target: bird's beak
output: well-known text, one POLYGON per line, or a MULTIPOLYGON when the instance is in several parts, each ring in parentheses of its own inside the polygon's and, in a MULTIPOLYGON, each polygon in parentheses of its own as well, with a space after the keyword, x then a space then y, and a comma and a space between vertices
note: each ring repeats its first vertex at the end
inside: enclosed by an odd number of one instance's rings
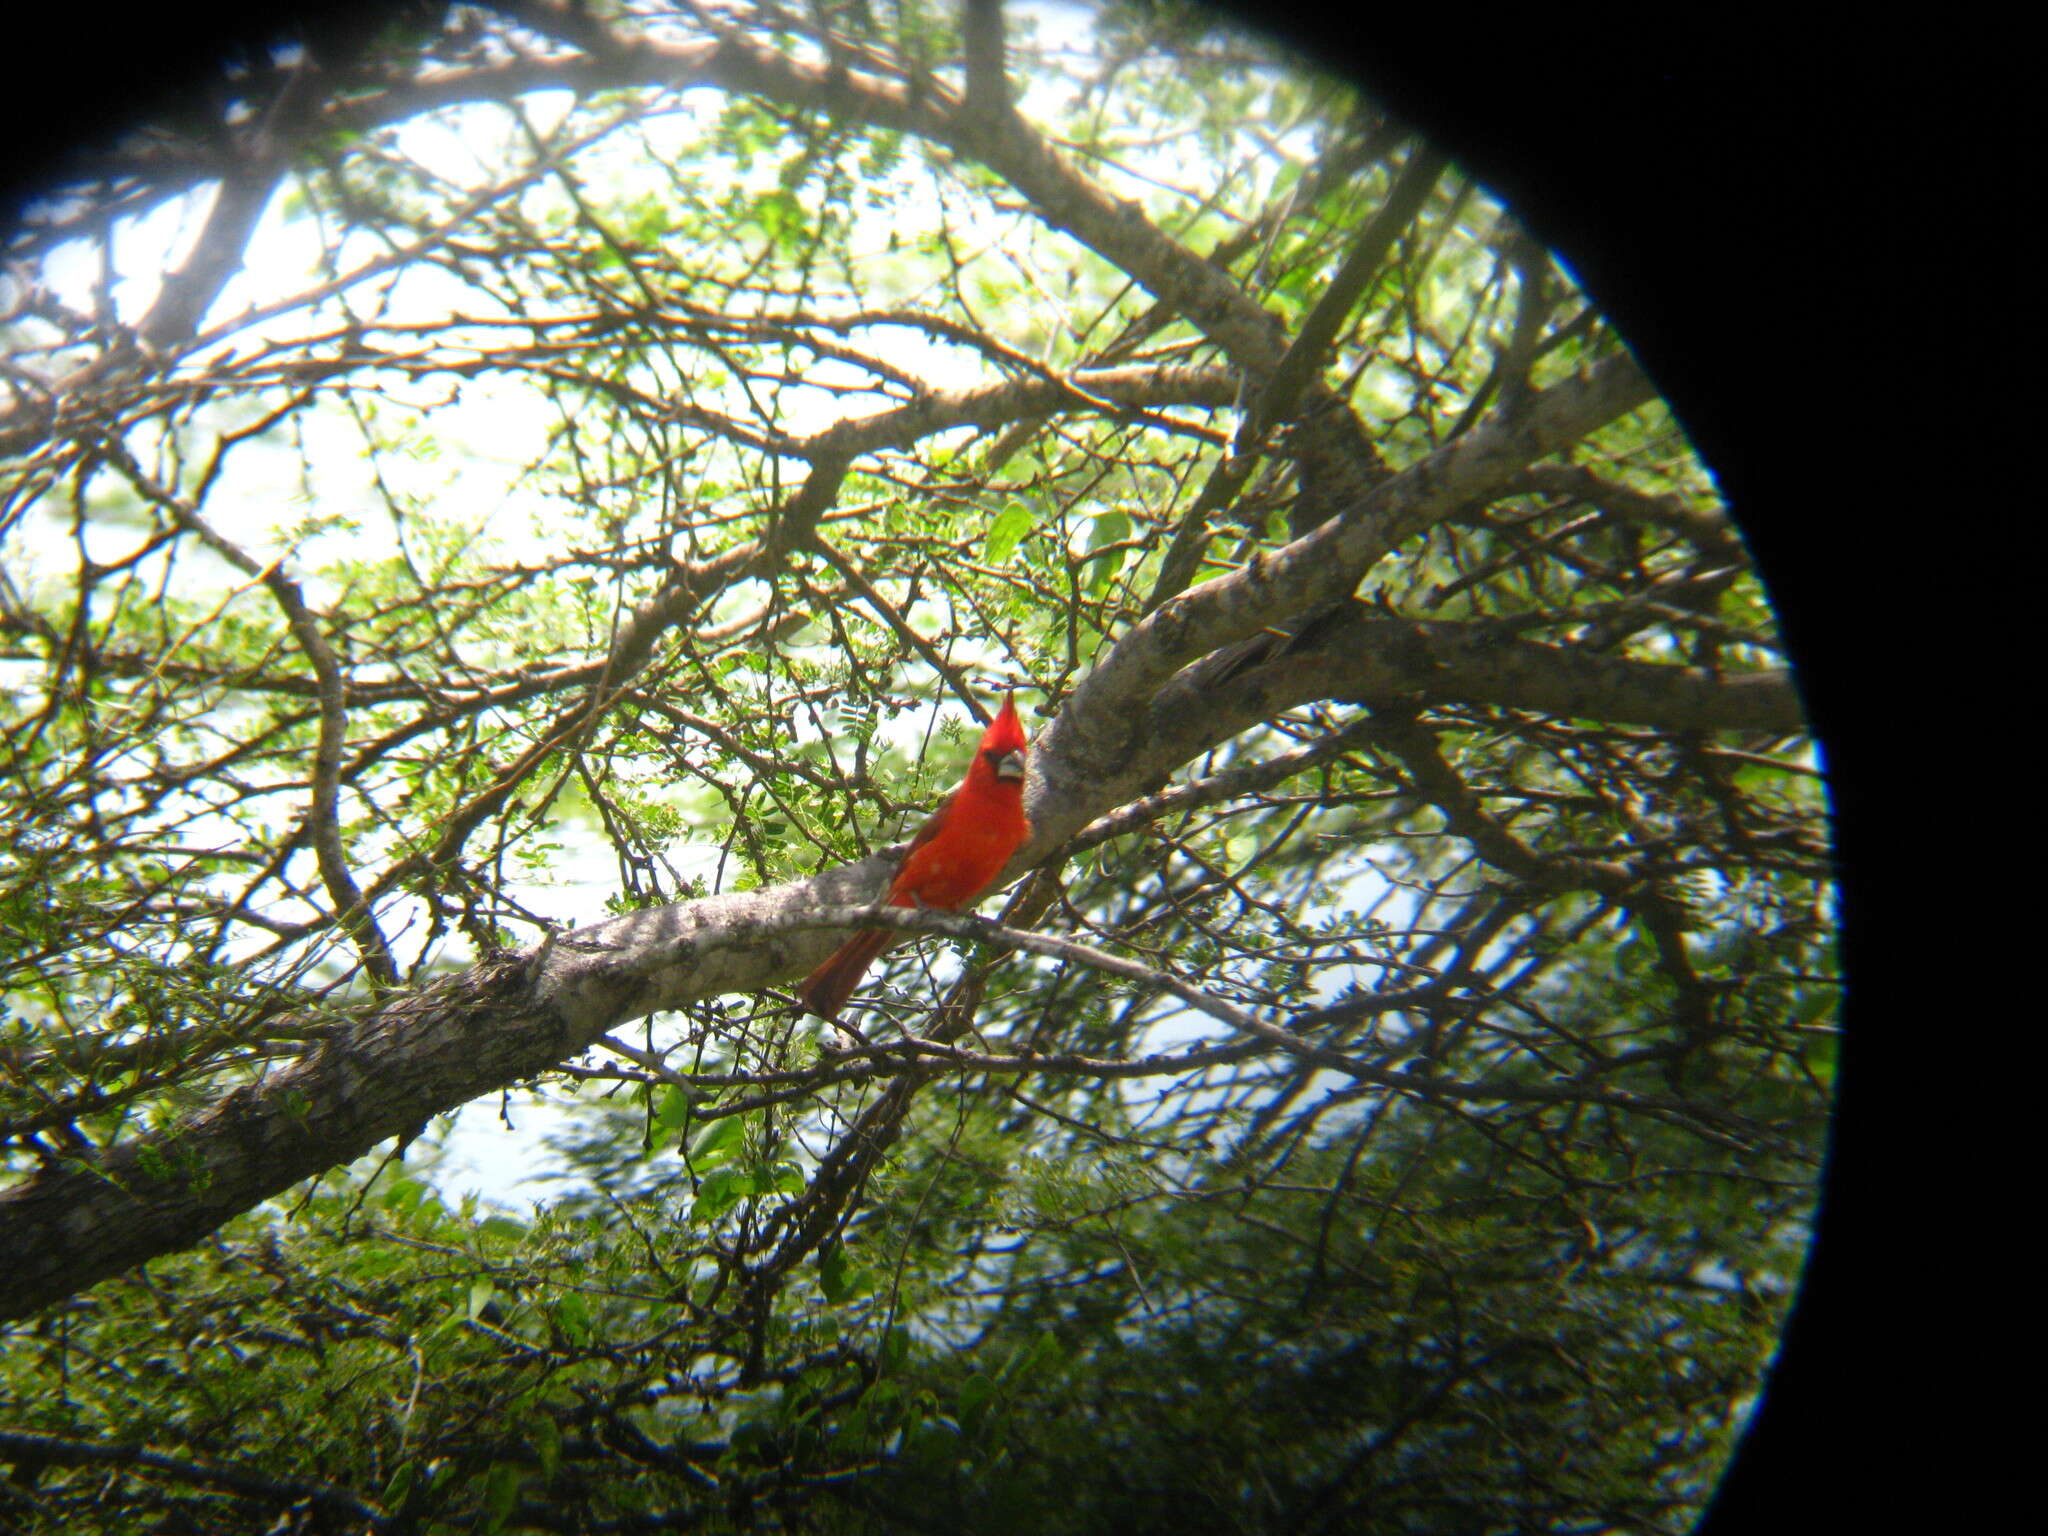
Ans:
POLYGON ((995 775, 1000 780, 1023 780, 1025 776, 1025 757, 1022 752, 1012 751, 1002 755, 995 762, 995 775))

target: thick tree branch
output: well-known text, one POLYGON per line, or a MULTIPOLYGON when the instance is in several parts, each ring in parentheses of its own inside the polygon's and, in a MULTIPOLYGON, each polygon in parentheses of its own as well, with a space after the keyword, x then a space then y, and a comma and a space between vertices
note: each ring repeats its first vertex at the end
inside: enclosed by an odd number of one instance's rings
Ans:
POLYGON ((0 1458, 19 1466, 91 1466, 132 1470, 171 1482, 226 1490, 239 1496, 275 1505, 309 1505, 318 1521, 344 1520, 361 1529, 383 1533, 395 1524, 385 1511, 349 1490, 314 1480, 275 1478, 241 1468, 170 1455, 141 1444, 82 1441, 31 1431, 0 1428, 0 1458))
POLYGON ((236 166, 223 174, 207 223, 183 266, 166 276, 156 301, 138 327, 138 335, 153 349, 162 353, 190 339, 207 310, 240 266, 243 251, 279 180, 277 167, 262 162, 236 166))
POLYGON ((1485 625, 1391 619, 1358 612, 1340 617, 1318 631, 1314 644, 1254 673, 1251 691, 1268 699, 1350 698, 1366 701, 1409 699, 1421 703, 1486 704, 1554 716, 1675 730, 1737 731, 1787 737, 1805 730, 1800 702, 1790 674, 1782 669, 1714 675, 1703 668, 1643 661, 1500 636, 1485 625))
POLYGON ((1512 419, 1496 417, 1406 469, 1316 529, 1269 554, 1259 552, 1244 569, 1182 592, 1132 627, 1080 685, 1042 743, 1060 773, 1070 767, 1084 782, 1120 777, 1153 696, 1165 679, 1200 656, 1349 595, 1368 570, 1394 548, 1473 501, 1496 492, 1521 470, 1654 398, 1650 383, 1626 354, 1617 354, 1535 396, 1512 419))
POLYGON ((1380 271, 1395 241, 1409 228, 1449 164, 1446 157, 1432 149, 1418 146, 1410 155, 1381 206, 1355 236, 1342 264, 1302 325, 1260 393, 1246 423, 1247 435, 1254 438, 1292 414, 1297 399, 1326 363, 1329 350, 1354 309, 1380 271))
POLYGON ((1005 73, 1005 31, 1001 0, 962 0, 962 30, 966 88, 965 105, 970 112, 997 118, 1010 112, 1010 95, 1005 73))

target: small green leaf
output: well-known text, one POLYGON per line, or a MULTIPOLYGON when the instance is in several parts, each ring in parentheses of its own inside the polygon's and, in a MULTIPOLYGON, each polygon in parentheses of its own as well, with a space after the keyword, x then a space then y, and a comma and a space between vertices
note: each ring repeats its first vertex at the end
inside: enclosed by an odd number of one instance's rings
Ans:
POLYGON ((693 1167, 709 1168, 727 1160, 743 1143, 747 1116, 733 1115, 711 1122, 691 1142, 687 1158, 693 1167))
POLYGON ((1041 1333, 1028 1354, 1014 1367, 1014 1375, 1020 1379, 1041 1371, 1057 1371, 1063 1362, 1064 1353, 1058 1341, 1052 1333, 1041 1333))
POLYGON ((898 1369, 907 1357, 910 1343, 909 1330, 899 1325, 889 1329, 882 1342, 880 1350, 881 1363, 887 1369, 898 1369))
POLYGON ((530 1416, 537 1459, 544 1477, 552 1477, 559 1463, 561 1448, 560 1430, 553 1416, 544 1411, 537 1411, 530 1416))
POLYGON ((833 1305, 873 1292, 876 1281, 875 1273, 867 1267, 857 1267, 848 1262, 844 1248, 835 1248, 821 1261, 820 1272, 821 1289, 827 1301, 833 1305))
POLYGON ((662 1132, 673 1132, 684 1124, 688 1118, 696 1095, 679 1085, 672 1085, 661 1099, 655 1113, 655 1123, 662 1132))
POLYGON ((382 1489, 380 1501, 386 1508, 395 1509, 404 1503, 419 1480, 420 1469, 418 1461, 406 1460, 399 1464, 382 1489))
POLYGON ((502 1528, 516 1504, 520 1475, 519 1469, 514 1463, 495 1463, 486 1475, 484 1499, 485 1509, 484 1530, 495 1531, 502 1528))
POLYGON ((958 1404, 963 1422, 977 1420, 996 1390, 996 1381, 986 1374, 977 1372, 961 1384, 958 1393, 958 1404))
POLYGON ((1109 544, 1119 542, 1129 537, 1131 529, 1131 521, 1126 513, 1112 510, 1093 517, 1088 546, 1091 553, 1109 544))
POLYGON ((588 1303, 582 1295, 571 1292, 564 1295, 555 1305, 555 1317, 563 1332, 572 1344, 580 1346, 588 1343, 591 1336, 591 1323, 588 1303))
POLYGON ((714 1220, 723 1215, 744 1197, 757 1192, 755 1176, 741 1169, 728 1167, 715 1170, 705 1178, 699 1188, 693 1207, 693 1213, 704 1220, 714 1220))
POLYGON ((985 544, 984 557, 989 565, 1001 565, 1009 560, 1023 540, 1036 525, 1036 518, 1023 503, 1013 501, 991 524, 985 544))
POLYGON ((1108 512, 1095 518, 1090 533, 1086 562, 1094 566, 1086 581, 1091 594, 1099 594, 1122 569, 1127 551, 1120 549, 1104 549, 1129 537, 1131 530, 1131 520, 1123 512, 1108 512))

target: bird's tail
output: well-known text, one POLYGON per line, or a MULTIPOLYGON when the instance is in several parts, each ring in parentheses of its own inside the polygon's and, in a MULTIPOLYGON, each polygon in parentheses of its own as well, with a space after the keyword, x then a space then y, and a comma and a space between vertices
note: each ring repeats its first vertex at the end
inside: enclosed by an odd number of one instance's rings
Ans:
POLYGON ((857 931, 800 985, 798 995, 803 1007, 822 1018, 836 1022, 838 1014, 858 986, 862 977, 875 959, 901 936, 887 928, 857 931))

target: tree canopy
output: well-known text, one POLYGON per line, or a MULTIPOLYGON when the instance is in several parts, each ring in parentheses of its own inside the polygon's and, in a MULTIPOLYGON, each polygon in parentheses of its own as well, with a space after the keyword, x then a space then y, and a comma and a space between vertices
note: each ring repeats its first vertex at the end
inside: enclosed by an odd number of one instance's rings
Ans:
POLYGON ((178 105, 79 155, 9 235, 0 327, 0 1455, 0 1530, 1686 1531, 1756 1400, 1807 1243, 1834 1076, 1836 989, 1824 786, 1767 602, 1716 484, 1611 324, 1484 187, 1353 89, 1200 11, 1152 5, 419 2, 364 30, 317 25, 231 58, 178 105), (981 915, 867 910, 1006 689, 1031 723, 1030 836, 981 915), (905 928, 838 1031, 800 1014, 787 989, 853 926, 905 928), (552 1147, 550 1183, 468 1194, 447 1145, 462 1109, 465 1143, 552 1147))

